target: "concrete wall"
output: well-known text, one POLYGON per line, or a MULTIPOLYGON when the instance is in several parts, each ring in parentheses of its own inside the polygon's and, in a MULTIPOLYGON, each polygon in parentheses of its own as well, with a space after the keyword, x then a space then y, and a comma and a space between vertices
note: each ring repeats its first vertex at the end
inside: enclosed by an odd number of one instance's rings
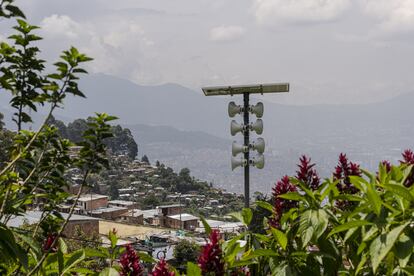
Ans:
POLYGON ((97 220, 80 220, 78 221, 69 221, 63 233, 65 236, 70 237, 77 237, 76 232, 75 230, 78 225, 82 231, 83 232, 88 236, 98 235, 99 233, 99 221, 97 220))
POLYGON ((180 229, 181 227, 181 222, 182 224, 183 229, 188 230, 195 230, 195 229, 198 225, 198 219, 186 221, 182 221, 175 219, 170 218, 166 218, 165 223, 165 227, 173 228, 174 229, 180 229))

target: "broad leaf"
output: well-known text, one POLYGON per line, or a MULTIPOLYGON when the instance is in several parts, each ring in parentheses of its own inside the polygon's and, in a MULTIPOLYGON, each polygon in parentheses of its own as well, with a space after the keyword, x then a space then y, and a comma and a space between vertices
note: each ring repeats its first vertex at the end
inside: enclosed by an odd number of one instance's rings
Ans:
POLYGON ((351 221, 344 224, 340 225, 336 227, 329 233, 328 237, 329 237, 337 233, 349 230, 349 229, 362 226, 368 225, 372 225, 373 223, 363 220, 358 220, 354 221, 351 221))
POLYGON ((251 209, 249 208, 243 208, 242 213, 243 223, 247 226, 249 225, 252 219, 253 215, 253 213, 251 209))
POLYGON ((210 226, 207 222, 203 216, 200 216, 200 219, 204 227, 206 233, 208 236, 211 232, 212 231, 210 226))
POLYGON ((409 223, 405 224, 395 228, 391 231, 389 233, 383 234, 374 239, 370 246, 369 252, 371 257, 371 260, 373 268, 373 272, 375 273, 379 265, 392 248, 397 240, 404 229, 409 223))
POLYGON ((287 243, 288 241, 286 235, 284 233, 277 229, 272 227, 271 230, 272 233, 275 238, 278 242, 284 251, 285 250, 286 250, 287 243))
POLYGON ((191 262, 188 262, 187 265, 187 271, 186 275, 197 276, 201 276, 201 271, 200 267, 197 267, 199 266, 191 262))
POLYGON ((113 268, 105 268, 104 270, 100 272, 99 276, 119 276, 119 274, 117 270, 113 268))

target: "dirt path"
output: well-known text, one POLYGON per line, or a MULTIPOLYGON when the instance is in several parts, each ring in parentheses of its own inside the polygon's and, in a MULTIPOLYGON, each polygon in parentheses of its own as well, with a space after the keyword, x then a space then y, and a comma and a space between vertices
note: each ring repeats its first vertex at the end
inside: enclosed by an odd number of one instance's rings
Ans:
POLYGON ((121 238, 129 236, 135 236, 141 239, 145 239, 146 236, 163 232, 168 231, 168 230, 160 228, 155 228, 144 226, 137 226, 119 223, 115 222, 107 221, 101 221, 103 220, 99 221, 99 233, 103 235, 108 235, 109 231, 115 228, 117 231, 117 235, 121 238))

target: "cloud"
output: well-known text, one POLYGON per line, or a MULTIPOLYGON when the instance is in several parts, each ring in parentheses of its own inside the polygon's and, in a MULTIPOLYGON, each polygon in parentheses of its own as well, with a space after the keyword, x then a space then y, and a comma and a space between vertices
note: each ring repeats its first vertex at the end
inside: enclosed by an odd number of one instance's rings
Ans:
POLYGON ((213 28, 210 31, 210 40, 215 41, 225 42, 230 41, 234 41, 240 39, 245 33, 245 29, 239 26, 221 26, 213 28))
POLYGON ((45 18, 41 21, 41 31, 48 48, 53 46, 52 50, 57 51, 67 48, 67 45, 75 45, 81 51, 94 58, 93 62, 87 65, 88 69, 92 72, 116 75, 121 75, 127 78, 135 79, 144 83, 151 82, 151 78, 142 73, 142 72, 153 55, 152 49, 155 43, 148 37, 144 29, 134 21, 130 19, 119 17, 102 17, 98 22, 82 21, 77 21, 66 15, 58 15, 54 14, 45 18), (144 79, 139 78, 145 75, 144 79))
POLYGON ((302 23, 317 23, 335 20, 351 5, 351 0, 254 0, 253 8, 256 19, 259 24, 272 26, 302 23))
POLYGON ((383 33, 406 33, 414 31, 414 1, 410 0, 360 0, 361 5, 364 12, 378 20, 378 30, 383 33))
POLYGON ((43 31, 51 35, 58 36, 65 36, 72 39, 77 38, 82 29, 82 27, 76 22, 66 15, 60 15, 54 14, 50 16, 43 19, 40 24, 43 31))

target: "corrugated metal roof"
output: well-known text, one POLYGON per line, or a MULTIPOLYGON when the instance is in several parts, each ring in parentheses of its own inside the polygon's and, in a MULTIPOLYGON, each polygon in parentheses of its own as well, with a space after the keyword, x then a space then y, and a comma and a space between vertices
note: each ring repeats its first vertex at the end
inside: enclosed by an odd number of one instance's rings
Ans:
MULTIPOLYGON (((19 227, 23 226, 24 223, 28 223, 29 225, 34 224, 39 222, 42 214, 42 211, 29 211, 27 212, 21 216, 15 216, 10 219, 7 224, 8 226, 13 227, 19 227)), ((99 220, 98 218, 94 218, 92 217, 74 214, 73 214, 70 219, 69 221, 73 221, 94 220, 99 220)), ((62 217, 65 219, 68 217, 68 213, 61 213, 62 217)))

